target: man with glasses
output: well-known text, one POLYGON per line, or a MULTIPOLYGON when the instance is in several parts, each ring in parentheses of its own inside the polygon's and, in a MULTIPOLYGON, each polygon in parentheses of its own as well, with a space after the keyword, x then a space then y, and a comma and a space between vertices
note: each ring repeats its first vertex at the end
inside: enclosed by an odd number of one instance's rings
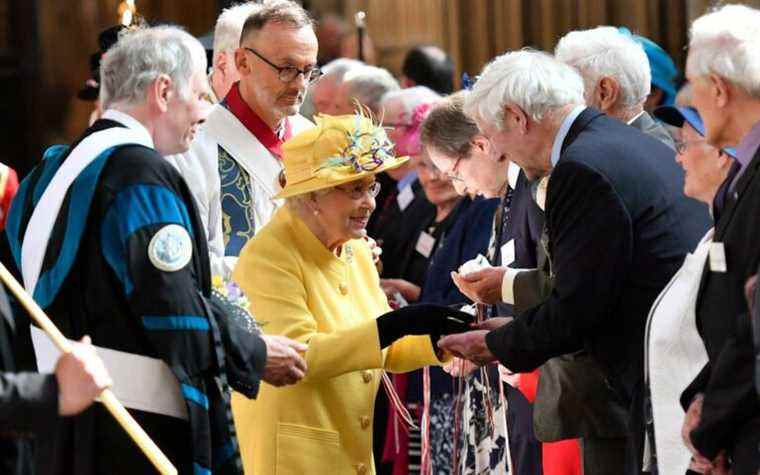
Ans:
POLYGON ((247 18, 242 29, 239 47, 235 52, 235 62, 240 78, 221 103, 215 106, 188 152, 176 160, 186 179, 193 183, 193 192, 207 232, 213 274, 225 277, 231 273, 243 245, 267 223, 282 202, 273 198, 278 190, 278 180, 282 167, 280 161, 282 143, 293 135, 314 125, 298 113, 308 86, 319 79, 321 72, 317 65, 317 41, 312 20, 303 8, 291 0, 271 0, 264 3, 247 18))

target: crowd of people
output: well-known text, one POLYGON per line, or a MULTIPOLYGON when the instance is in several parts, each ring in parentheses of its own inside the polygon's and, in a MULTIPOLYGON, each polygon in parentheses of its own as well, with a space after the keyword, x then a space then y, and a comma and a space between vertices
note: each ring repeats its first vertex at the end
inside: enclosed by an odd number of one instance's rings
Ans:
POLYGON ((314 19, 293 0, 264 0, 229 7, 217 19, 210 65, 200 42, 178 26, 115 27, 104 32, 82 100, 97 100, 91 124, 73 144, 51 146, 35 169, 19 182, 13 170, 0 166, 0 226, 4 227, 3 262, 73 345, 70 354, 53 350, 43 330, 28 323, 17 299, 0 288, 0 468, 12 474, 154 474, 155 468, 103 406, 92 402, 109 387, 181 474, 507 474, 529 475, 760 474, 760 309, 756 303, 760 250, 753 238, 760 197, 760 9, 730 4, 705 13, 691 24, 683 85, 673 62, 659 45, 624 28, 604 26, 567 33, 551 53, 527 48, 503 53, 455 92, 455 64, 440 48, 422 44, 407 53, 401 77, 357 59, 326 54, 314 19))

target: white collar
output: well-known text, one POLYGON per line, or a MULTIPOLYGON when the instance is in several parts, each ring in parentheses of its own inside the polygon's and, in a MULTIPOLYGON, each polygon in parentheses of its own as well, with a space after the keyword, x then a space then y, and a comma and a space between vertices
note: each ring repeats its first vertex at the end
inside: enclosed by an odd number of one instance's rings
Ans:
POLYGON ((578 116, 586 109, 586 105, 578 105, 566 116, 556 134, 551 152, 550 159, 552 167, 555 167, 560 158, 561 149, 565 139, 572 125, 578 116))
POLYGON ((513 162, 510 162, 507 173, 508 181, 509 186, 514 190, 516 187, 519 176, 521 170, 519 166, 513 162))
POLYGON ((151 148, 155 148, 155 146, 152 137, 146 127, 142 123, 132 116, 127 113, 113 109, 108 109, 102 114, 101 118, 118 122, 131 130, 139 134, 144 135, 151 148))
POLYGON ((637 119, 643 115, 645 111, 642 110, 641 112, 636 115, 628 121, 627 120, 627 125, 632 125, 637 119))

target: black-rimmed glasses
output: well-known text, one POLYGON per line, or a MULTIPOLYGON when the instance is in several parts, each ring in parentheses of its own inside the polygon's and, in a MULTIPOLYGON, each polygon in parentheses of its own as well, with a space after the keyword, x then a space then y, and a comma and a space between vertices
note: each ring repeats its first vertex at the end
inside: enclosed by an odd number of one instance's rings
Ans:
POLYGON ((308 68, 303 70, 290 66, 281 67, 274 64, 252 48, 244 47, 244 49, 252 53, 268 65, 278 72, 278 78, 285 83, 289 83, 302 74, 309 84, 315 83, 322 75, 321 69, 317 67, 308 68))

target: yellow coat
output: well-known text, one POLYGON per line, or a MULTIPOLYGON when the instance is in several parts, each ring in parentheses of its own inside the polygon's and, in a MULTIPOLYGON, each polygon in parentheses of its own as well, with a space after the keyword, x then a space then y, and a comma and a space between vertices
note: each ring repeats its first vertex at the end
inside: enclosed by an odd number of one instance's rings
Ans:
POLYGON ((381 368, 394 372, 406 372, 426 365, 439 364, 428 336, 403 338, 382 352, 374 319, 389 310, 368 246, 362 239, 345 244, 340 258, 331 253, 286 206, 243 248, 233 277, 250 299, 253 313, 262 324, 265 333, 283 335, 309 344, 305 357, 308 367, 307 376, 296 385, 280 388, 263 384, 256 400, 249 400, 238 394, 233 395, 232 406, 246 475, 278 475, 374 473, 372 450, 372 422, 375 396, 381 381, 381 368))

